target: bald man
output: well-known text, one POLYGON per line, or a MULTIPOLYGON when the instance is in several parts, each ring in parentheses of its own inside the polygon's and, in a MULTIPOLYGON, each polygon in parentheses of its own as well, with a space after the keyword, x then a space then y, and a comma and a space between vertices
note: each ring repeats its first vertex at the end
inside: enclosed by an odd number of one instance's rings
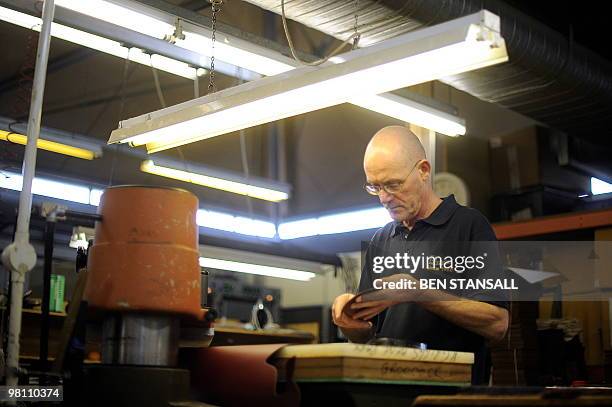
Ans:
MULTIPOLYGON (((408 281, 418 281, 414 274, 390 270, 378 275, 372 269, 372 260, 375 251, 388 253, 421 251, 419 244, 426 242, 449 242, 435 246, 457 253, 474 251, 474 242, 495 242, 495 235, 489 223, 483 215, 474 209, 460 206, 452 195, 442 199, 434 193, 430 181, 432 167, 419 140, 410 130, 401 126, 388 126, 376 133, 367 146, 364 158, 364 169, 367 182, 365 188, 371 195, 377 195, 382 205, 387 209, 393 221, 377 231, 370 243, 361 277, 359 291, 381 287, 373 281, 399 281, 401 277, 408 281)), ((475 353, 472 381, 476 385, 488 381, 485 340, 500 340, 508 329, 508 303, 503 296, 479 297, 471 292, 462 297, 439 290, 391 289, 378 289, 352 305, 350 314, 343 312, 343 308, 355 295, 348 293, 338 296, 332 305, 333 321, 352 342, 366 342, 375 336, 424 343, 431 349, 466 351, 475 353)), ((496 263, 487 271, 495 273, 500 264, 496 263)))

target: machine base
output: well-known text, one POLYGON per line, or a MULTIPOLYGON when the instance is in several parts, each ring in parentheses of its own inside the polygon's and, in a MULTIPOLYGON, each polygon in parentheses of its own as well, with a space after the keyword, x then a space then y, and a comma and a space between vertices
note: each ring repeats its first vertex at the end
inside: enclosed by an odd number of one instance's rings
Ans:
POLYGON ((188 370, 162 367, 107 365, 102 365, 85 366, 84 382, 80 396, 80 405, 95 406, 132 407, 136 406, 159 407, 168 407, 169 402, 190 400, 190 374, 188 370))

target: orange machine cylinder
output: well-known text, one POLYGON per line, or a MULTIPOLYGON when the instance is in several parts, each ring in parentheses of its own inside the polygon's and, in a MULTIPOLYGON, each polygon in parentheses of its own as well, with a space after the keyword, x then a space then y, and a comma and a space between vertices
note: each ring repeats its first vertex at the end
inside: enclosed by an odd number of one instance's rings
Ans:
POLYGON ((178 189, 134 186, 120 186, 106 189, 101 198, 98 212, 102 217, 102 221, 96 223, 94 242, 88 253, 88 277, 85 292, 85 298, 91 308, 104 311, 169 313, 197 317, 201 317, 201 282, 198 247, 198 228, 196 222, 196 214, 199 199, 190 192, 178 189))

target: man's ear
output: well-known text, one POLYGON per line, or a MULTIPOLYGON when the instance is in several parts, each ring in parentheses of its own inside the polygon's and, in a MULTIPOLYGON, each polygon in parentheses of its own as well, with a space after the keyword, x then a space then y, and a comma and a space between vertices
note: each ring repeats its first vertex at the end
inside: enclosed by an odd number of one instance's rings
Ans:
POLYGON ((424 160, 423 159, 419 165, 418 163, 418 169, 420 178, 424 181, 429 181, 431 173, 431 165, 429 161, 425 159, 424 160))

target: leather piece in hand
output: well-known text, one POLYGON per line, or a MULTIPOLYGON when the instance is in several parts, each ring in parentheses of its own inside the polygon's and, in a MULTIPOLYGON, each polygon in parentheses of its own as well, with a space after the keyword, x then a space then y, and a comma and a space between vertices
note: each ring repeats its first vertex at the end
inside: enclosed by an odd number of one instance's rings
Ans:
POLYGON ((346 303, 342 310, 344 314, 351 318, 358 312, 361 310, 359 309, 352 309, 351 306, 353 304, 357 301, 358 298, 362 298, 363 302, 364 300, 370 301, 374 300, 371 293, 381 291, 373 288, 361 292, 355 295, 350 301, 346 303))

